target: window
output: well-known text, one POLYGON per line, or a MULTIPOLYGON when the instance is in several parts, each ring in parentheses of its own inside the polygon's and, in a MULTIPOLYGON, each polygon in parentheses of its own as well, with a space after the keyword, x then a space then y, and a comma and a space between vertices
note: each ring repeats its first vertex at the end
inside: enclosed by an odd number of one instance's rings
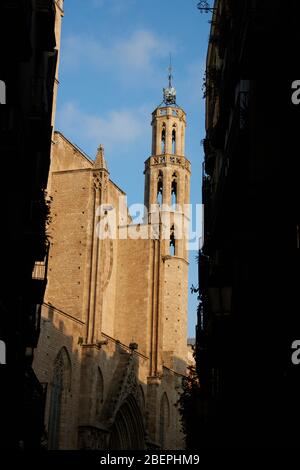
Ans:
POLYGON ((165 125, 163 125, 161 139, 161 151, 164 155, 166 148, 166 130, 165 125))
POLYGON ((6 104, 6 85, 4 81, 0 80, 0 105, 2 104, 6 104))
POLYGON ((0 364, 1 364, 5 365, 6 363, 6 346, 5 342, 1 340, 0 343, 0 364))
POLYGON ((160 171, 159 170, 157 185, 157 204, 162 205, 163 199, 163 173, 160 171))
POLYGON ((171 191, 171 203, 172 205, 176 205, 177 203, 177 174, 175 171, 172 176, 171 191))
POLYGON ((96 385, 96 419, 100 419, 102 408, 103 401, 104 383, 103 376, 101 371, 99 367, 98 368, 97 378, 96 385))
POLYGON ((177 127, 173 126, 172 135, 172 153, 175 154, 176 154, 176 128, 177 127))
POLYGON ((169 401, 166 393, 164 393, 161 399, 160 410, 160 429, 159 427, 160 440, 161 448, 163 449, 167 448, 167 440, 168 430, 170 423, 170 410, 169 401))
POLYGON ((71 363, 68 352, 64 346, 59 352, 55 360, 50 401, 49 424, 49 428, 48 449, 59 449, 61 442, 61 423, 67 418, 63 415, 66 411, 65 405, 70 392, 71 382, 71 363))
POLYGON ((171 228, 170 237, 170 256, 175 256, 176 252, 176 248, 175 233, 174 224, 171 228))

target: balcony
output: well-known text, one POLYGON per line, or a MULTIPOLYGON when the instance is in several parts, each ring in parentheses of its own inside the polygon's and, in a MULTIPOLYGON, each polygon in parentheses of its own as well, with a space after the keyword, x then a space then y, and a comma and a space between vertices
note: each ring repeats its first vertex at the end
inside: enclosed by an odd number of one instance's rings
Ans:
POLYGON ((32 279, 35 280, 46 281, 47 277, 48 262, 49 256, 49 243, 47 243, 46 249, 46 253, 43 261, 36 261, 32 272, 32 279))
POLYGON ((35 304, 42 304, 44 299, 44 295, 47 283, 48 260, 49 252, 49 246, 47 246, 45 259, 42 261, 36 261, 32 273, 32 298, 35 304))
POLYGON ((38 261, 35 264, 32 274, 32 279, 35 280, 46 281, 47 277, 47 264, 46 262, 38 261))
POLYGON ((160 165, 165 166, 169 164, 171 164, 184 168, 189 171, 191 171, 191 165, 189 161, 183 156, 176 155, 170 154, 161 154, 163 155, 158 155, 152 156, 146 161, 145 166, 145 172, 150 166, 155 165, 160 165))

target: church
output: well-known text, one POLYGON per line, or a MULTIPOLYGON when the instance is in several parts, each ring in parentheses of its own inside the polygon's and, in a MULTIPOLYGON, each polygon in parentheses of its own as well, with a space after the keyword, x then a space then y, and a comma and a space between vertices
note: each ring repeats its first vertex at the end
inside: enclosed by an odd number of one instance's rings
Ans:
POLYGON ((47 191, 50 199, 49 248, 46 261, 48 281, 42 308, 41 331, 33 365, 36 374, 45 391, 45 422, 47 449, 104 449, 108 450, 167 449, 184 449, 184 440, 177 403, 182 389, 182 379, 186 376, 188 351, 187 336, 188 260, 187 240, 189 217, 190 162, 185 158, 186 113, 176 103, 176 94, 170 71, 168 87, 164 89, 163 102, 152 112, 152 154, 145 162, 144 220, 142 224, 134 225, 128 210, 124 207, 125 193, 111 178, 101 144, 94 161, 60 132, 54 132, 50 172, 47 191))

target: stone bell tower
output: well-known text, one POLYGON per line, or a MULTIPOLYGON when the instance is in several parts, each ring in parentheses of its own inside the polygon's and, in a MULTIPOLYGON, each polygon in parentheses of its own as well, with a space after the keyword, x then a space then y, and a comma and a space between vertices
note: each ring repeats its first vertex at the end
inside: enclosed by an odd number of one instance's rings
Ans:
POLYGON ((152 334, 152 375, 159 375, 163 365, 181 373, 185 373, 187 344, 187 303, 188 281, 188 258, 187 241, 189 222, 190 173, 190 163, 185 156, 185 142, 186 114, 176 103, 176 91, 172 84, 172 70, 170 66, 169 73, 169 86, 163 90, 163 102, 152 112, 152 154, 145 163, 145 205, 148 210, 148 221, 152 228, 156 228, 157 237, 153 237, 156 244, 156 250, 154 254, 154 264, 156 271, 154 282, 157 286, 152 323, 154 330, 152 334))

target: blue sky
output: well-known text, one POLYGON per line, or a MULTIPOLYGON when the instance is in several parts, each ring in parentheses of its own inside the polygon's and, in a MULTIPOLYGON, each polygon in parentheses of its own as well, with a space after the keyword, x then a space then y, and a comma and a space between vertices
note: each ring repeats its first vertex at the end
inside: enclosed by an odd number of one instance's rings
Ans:
MULTIPOLYGON (((201 203, 201 169, 203 153, 200 143, 204 135, 204 105, 202 86, 209 30, 208 15, 201 15, 197 7, 198 0, 65 0, 65 15, 63 22, 60 73, 60 85, 56 121, 56 127, 93 159, 100 142, 104 145, 106 158, 110 172, 111 179, 127 193, 129 204, 143 202, 144 175, 144 162, 151 154, 151 112, 162 102, 162 88, 167 85, 167 72, 170 51, 172 53, 174 84, 177 90, 177 103, 187 112, 186 157, 192 162, 191 199, 192 204, 201 203)), ((194 337, 195 331, 197 300, 195 294, 189 296, 189 336, 194 337)), ((197 284, 196 252, 190 251, 189 286, 197 284)))

